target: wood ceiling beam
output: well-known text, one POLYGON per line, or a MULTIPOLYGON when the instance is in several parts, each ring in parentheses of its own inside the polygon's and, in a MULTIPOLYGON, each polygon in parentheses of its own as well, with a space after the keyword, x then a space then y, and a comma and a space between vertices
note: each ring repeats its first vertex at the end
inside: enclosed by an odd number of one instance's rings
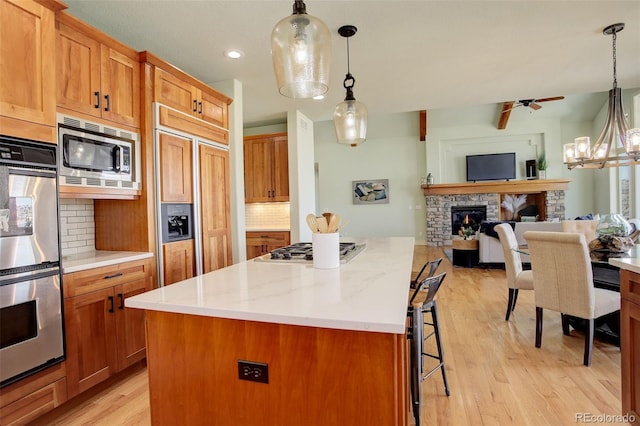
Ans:
POLYGON ((497 129, 502 130, 506 128, 513 106, 514 102, 510 101, 511 102, 504 102, 497 126, 497 129))
POLYGON ((420 110, 419 112, 420 132, 420 141, 425 141, 426 139, 427 125, 427 111, 425 110, 420 110))

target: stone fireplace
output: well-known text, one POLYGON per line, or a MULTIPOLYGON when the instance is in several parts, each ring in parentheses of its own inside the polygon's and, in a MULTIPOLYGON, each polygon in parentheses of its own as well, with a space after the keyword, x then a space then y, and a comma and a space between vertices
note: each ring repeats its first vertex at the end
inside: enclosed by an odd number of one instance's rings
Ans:
POLYGON ((569 180, 542 179, 538 180, 500 182, 486 182, 451 184, 422 185, 426 201, 426 241, 428 246, 445 246, 452 245, 452 240, 457 233, 453 226, 453 211, 482 207, 486 210, 485 219, 489 221, 497 221, 511 219, 501 207, 502 199, 505 194, 528 194, 527 199, 528 204, 537 206, 540 220, 564 220, 565 204, 564 190, 568 188, 569 180))

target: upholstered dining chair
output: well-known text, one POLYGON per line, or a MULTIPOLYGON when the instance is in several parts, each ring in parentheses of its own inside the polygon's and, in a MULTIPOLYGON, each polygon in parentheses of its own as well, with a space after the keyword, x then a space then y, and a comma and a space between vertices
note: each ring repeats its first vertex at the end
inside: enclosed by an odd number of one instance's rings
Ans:
POLYGON ((508 321, 512 312, 515 308, 519 290, 533 290, 533 278, 532 271, 528 270, 523 270, 520 253, 516 251, 518 244, 515 234, 511 225, 507 223, 496 225, 494 228, 498 235, 503 251, 505 262, 505 267, 509 292, 505 320, 508 321))
POLYGON ((565 232, 580 233, 584 235, 586 240, 587 244, 591 241, 595 239, 597 235, 596 232, 597 226, 599 222, 598 220, 561 220, 562 231, 565 232))
POLYGON ((561 313, 563 334, 569 335, 568 314, 586 320, 584 355, 584 365, 591 365, 594 329, 594 320, 604 315, 620 310, 620 293, 594 287, 591 262, 585 236, 580 233, 528 231, 523 234, 528 244, 531 260, 534 284, 534 295, 536 310, 536 335, 535 346, 540 349, 543 323, 543 309, 553 310, 561 313))

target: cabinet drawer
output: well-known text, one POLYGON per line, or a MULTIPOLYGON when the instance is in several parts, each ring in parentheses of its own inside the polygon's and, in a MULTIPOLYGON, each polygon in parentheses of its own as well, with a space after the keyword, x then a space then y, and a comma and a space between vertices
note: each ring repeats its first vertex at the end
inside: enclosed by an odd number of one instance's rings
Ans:
POLYGON ((289 232, 246 232, 246 238, 247 244, 259 245, 261 244, 274 245, 278 245, 281 247, 288 244, 289 238, 289 232))
POLYGON ((66 385, 66 378, 62 378, 41 388, 34 392, 6 406, 0 408, 0 417, 4 426, 25 424, 50 411, 59 406, 67 400, 66 385))
POLYGON ((628 270, 621 270, 620 272, 621 298, 628 300, 640 306, 640 274, 635 273, 628 270))
POLYGON ((73 297, 120 284, 144 278, 151 275, 151 259, 145 259, 136 261, 122 263, 108 266, 95 268, 63 275, 63 292, 65 298, 73 297))

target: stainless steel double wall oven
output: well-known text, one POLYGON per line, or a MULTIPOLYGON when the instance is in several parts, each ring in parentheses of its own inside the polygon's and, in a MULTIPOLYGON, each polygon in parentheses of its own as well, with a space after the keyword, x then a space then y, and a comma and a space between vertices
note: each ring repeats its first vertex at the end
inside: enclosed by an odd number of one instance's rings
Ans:
POLYGON ((0 135, 0 388, 36 372, 62 361, 64 357, 64 347, 58 206, 56 146, 0 135))

